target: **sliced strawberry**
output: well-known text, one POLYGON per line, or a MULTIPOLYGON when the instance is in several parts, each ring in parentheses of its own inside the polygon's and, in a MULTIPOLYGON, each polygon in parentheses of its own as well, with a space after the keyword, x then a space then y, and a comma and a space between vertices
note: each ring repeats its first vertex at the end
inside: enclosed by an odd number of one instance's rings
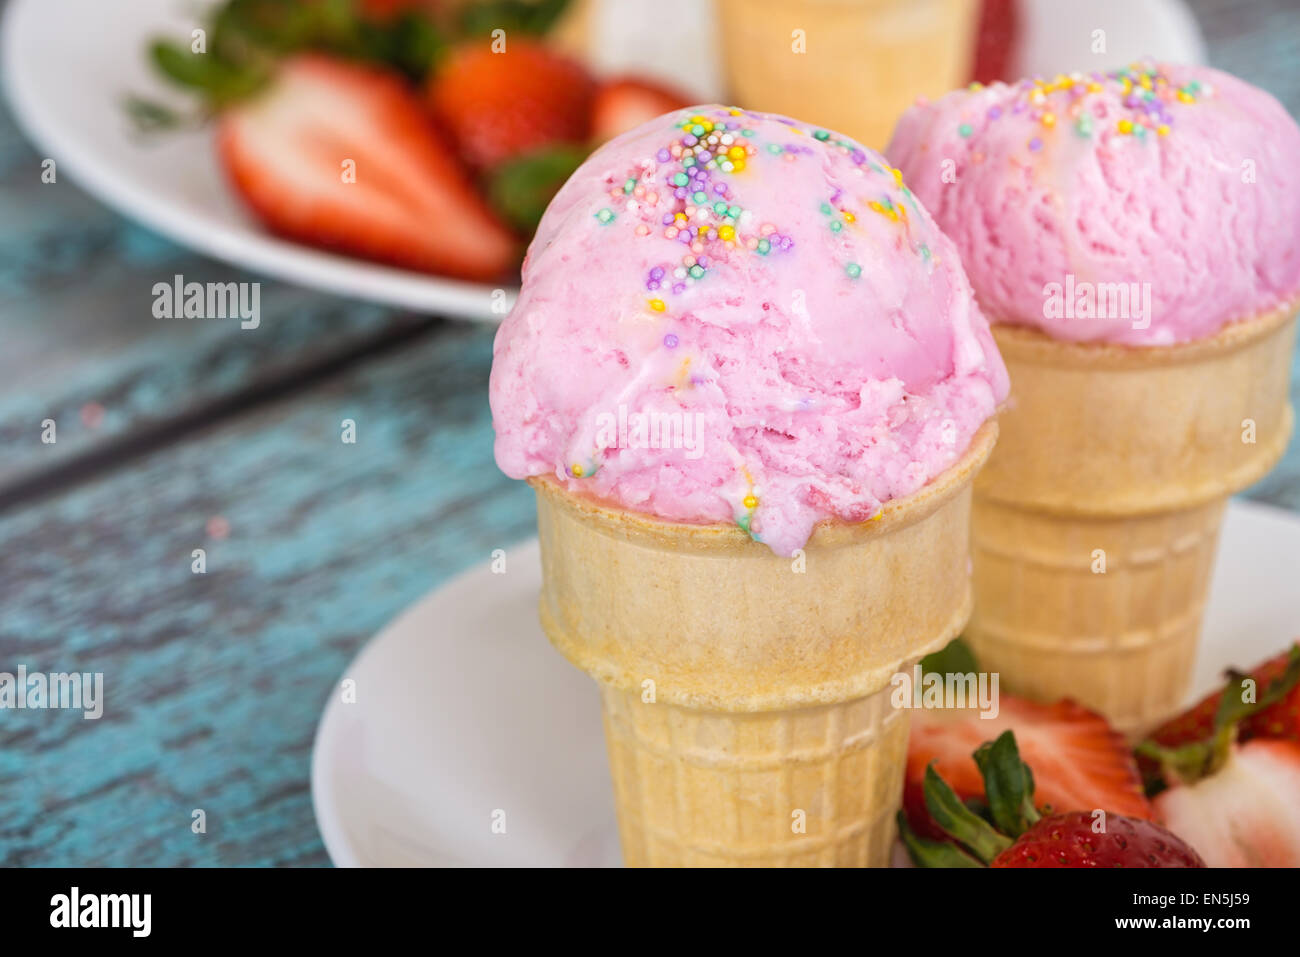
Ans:
POLYGON ((1145 779, 1155 786, 1166 775, 1157 756, 1162 749, 1164 762, 1175 766, 1182 776, 1197 776, 1212 771, 1233 741, 1266 738, 1300 741, 1300 643, 1257 666, 1246 676, 1229 671, 1228 686, 1207 696, 1185 712, 1156 729, 1138 751, 1139 765, 1145 779), (1241 680, 1246 677, 1253 679, 1248 698, 1241 680), (1225 696, 1229 691, 1233 696, 1225 703, 1225 696))
POLYGON ((972 79, 977 82, 984 83, 1014 79, 1009 75, 1013 47, 1019 36, 1019 21, 1018 0, 983 0, 978 21, 972 79))
POLYGON ((633 77, 621 77, 604 82, 597 90, 592 108, 591 135, 597 143, 609 139, 659 116, 691 105, 691 101, 683 94, 668 87, 633 77))
POLYGON ((584 68, 576 62, 550 50, 536 41, 509 37, 505 51, 494 53, 489 41, 475 41, 459 46, 430 78, 426 97, 439 121, 453 137, 463 157, 476 168, 489 169, 503 161, 551 144, 583 142, 588 134, 594 83, 584 68))
POLYGON ((1247 743, 1234 750, 1220 769, 1194 783, 1172 787, 1155 798, 1155 807, 1170 829, 1196 848, 1210 867, 1300 867, 1300 743, 1260 738, 1247 743))
POLYGON ((1104 809, 1108 812, 1149 820, 1153 812, 1142 791, 1136 764, 1122 736, 1099 715, 1069 700, 1045 706, 1001 693, 997 717, 982 719, 976 711, 919 711, 914 714, 904 786, 904 808, 913 828, 924 837, 941 836, 930 820, 924 803, 923 784, 926 768, 931 762, 961 800, 980 800, 984 793, 984 781, 972 755, 980 745, 1008 729, 1014 731, 1023 760, 1034 771, 1035 805, 1061 811, 1104 809))
POLYGON ((468 179, 428 121, 421 104, 399 77, 380 69, 348 63, 312 53, 286 61, 267 91, 222 113, 217 134, 218 153, 233 186, 272 231, 309 244, 413 269, 489 281, 503 275, 516 260, 515 240, 472 189, 468 179), (349 160, 355 167, 355 182, 344 174, 349 160))
POLYGON ((1044 817, 1018 837, 1013 845, 994 858, 989 866, 995 868, 1201 868, 1207 865, 1193 848, 1168 830, 1150 821, 1112 814, 1101 817, 1085 810, 1044 817))

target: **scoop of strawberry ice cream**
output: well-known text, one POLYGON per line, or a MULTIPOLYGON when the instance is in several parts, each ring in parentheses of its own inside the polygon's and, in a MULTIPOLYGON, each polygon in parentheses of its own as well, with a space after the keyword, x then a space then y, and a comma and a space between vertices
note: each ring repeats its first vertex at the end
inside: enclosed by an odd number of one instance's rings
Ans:
POLYGON ((867 520, 887 501, 913 492, 956 461, 1008 391, 1007 374, 952 246, 883 158, 838 135, 776 116, 707 105, 660 117, 611 141, 587 160, 552 201, 528 252, 519 301, 497 334, 490 389, 498 464, 512 478, 551 474, 570 488, 661 519, 695 523, 736 522, 779 554, 793 553, 822 519, 867 520))
POLYGON ((1300 130, 1279 103, 1265 92, 1214 69, 1146 63, 1109 74, 1074 75, 956 91, 934 102, 920 102, 905 113, 886 152, 959 250, 981 304, 992 321, 1033 326, 1060 340, 1160 345, 1211 336, 1227 323, 1276 308, 1300 294, 1300 189, 1293 180, 1300 130))

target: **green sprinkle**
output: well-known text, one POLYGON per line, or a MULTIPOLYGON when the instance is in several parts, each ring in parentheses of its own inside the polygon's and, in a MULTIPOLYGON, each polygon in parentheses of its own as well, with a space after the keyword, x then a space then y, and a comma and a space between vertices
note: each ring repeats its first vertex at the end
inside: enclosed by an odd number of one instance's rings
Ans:
POLYGON ((636 178, 630 178, 626 180, 623 189, 624 193, 629 194, 633 192, 636 184, 636 178))
POLYGON ((830 223, 830 228, 833 233, 838 233, 842 230, 843 226, 842 222, 835 220, 830 223))
POLYGON ((860 265, 856 263, 848 263, 846 267, 846 271, 849 277, 856 279, 861 276, 862 269, 860 265))
POLYGON ((713 210, 716 215, 721 216, 727 215, 728 205, 722 201, 718 201, 713 204, 713 210))
POLYGON ((779 144, 773 143, 768 143, 767 148, 768 152, 778 156, 782 152, 782 148, 779 144))
POLYGON ((688 184, 689 178, 685 173, 677 172, 672 179, 673 185, 680 187, 688 184))
POLYGON ((967 138, 971 136, 973 132, 973 127, 967 123, 963 123, 958 128, 958 132, 963 138, 967 138))
POLYGON ((1082 113, 1079 117, 1076 123, 1076 130, 1079 135, 1085 137, 1090 137, 1093 130, 1092 116, 1087 113, 1082 113))
POLYGON ((741 135, 748 138, 752 138, 755 134, 755 130, 747 128, 741 131, 741 135))
POLYGON ((923 243, 919 247, 923 260, 928 262, 931 257, 931 252, 927 244, 923 243))
POLYGON ((704 136, 705 131, 703 125, 695 124, 690 129, 690 133, 696 137, 704 136))
POLYGON ((737 205, 728 206, 727 215, 733 219, 738 219, 741 213, 741 208, 737 205))
POLYGON ((832 212, 832 207, 827 203, 822 203, 820 206, 820 210, 823 215, 830 215, 832 212))
POLYGON ((770 243, 768 239, 764 238, 759 240, 756 246, 756 251, 765 256, 770 250, 770 243))
POLYGON ((688 156, 683 159, 682 164, 684 168, 690 168, 696 165, 696 160, 694 156, 688 156))
POLYGON ((828 140, 830 136, 829 132, 822 130, 816 130, 813 135, 816 139, 823 142, 828 140))
POLYGON ((704 275, 705 269, 701 266, 697 264, 689 268, 689 274, 692 278, 699 279, 704 275))
POLYGON ((697 205, 704 205, 707 201, 707 194, 701 190, 697 190, 692 196, 692 201, 697 205))
POLYGON ((601 209, 595 214, 595 218, 604 225, 607 225, 615 219, 615 213, 607 207, 601 209))

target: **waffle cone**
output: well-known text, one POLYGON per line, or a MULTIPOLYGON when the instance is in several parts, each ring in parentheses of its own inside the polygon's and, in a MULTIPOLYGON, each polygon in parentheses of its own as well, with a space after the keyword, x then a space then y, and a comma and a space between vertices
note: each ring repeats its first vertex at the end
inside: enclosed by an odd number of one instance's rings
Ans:
POLYGON ((973 0, 720 0, 719 11, 727 77, 733 99, 742 107, 781 113, 846 134, 875 149, 883 149, 900 114, 921 95, 937 97, 969 80, 977 5, 973 0), (795 31, 802 31, 803 53, 795 49, 800 37, 795 31))
POLYGON ((1229 326, 1212 338, 1175 346, 1142 348, 1059 342, 1033 330, 997 325, 993 330, 1012 379, 1012 399, 1002 415, 999 445, 976 482, 971 520, 976 606, 967 635, 983 668, 1000 672, 1003 688, 1045 700, 1069 696, 1103 712, 1119 728, 1132 735, 1148 729, 1179 708, 1188 692, 1226 499, 1260 478, 1280 459, 1292 432, 1294 415, 1287 399, 1295 326, 1293 306, 1229 326))
POLYGON ((789 865, 885 865, 891 849, 907 745, 908 713, 890 707, 891 676, 957 635, 970 613, 968 542, 971 481, 995 442, 997 424, 984 425, 961 460, 912 496, 887 503, 879 519, 859 524, 832 522, 818 526, 799 558, 781 558, 734 526, 667 523, 571 494, 551 478, 536 478, 543 570, 540 618, 550 640, 570 661, 596 678, 602 687, 605 727, 625 861, 631 866, 789 865))

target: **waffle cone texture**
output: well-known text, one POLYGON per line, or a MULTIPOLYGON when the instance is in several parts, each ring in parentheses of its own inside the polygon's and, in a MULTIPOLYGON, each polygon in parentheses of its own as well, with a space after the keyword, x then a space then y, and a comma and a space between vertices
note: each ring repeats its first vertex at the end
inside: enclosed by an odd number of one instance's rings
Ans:
POLYGON ((1294 415, 1288 401, 1290 362, 1295 339, 1295 306, 1227 326, 1213 338, 1173 346, 1144 348, 1059 342, 1028 328, 994 325, 994 334, 1011 376, 1013 394, 1001 417, 999 445, 976 482, 972 518, 975 608, 967 636, 983 668, 999 672, 1005 689, 1046 701, 1069 696, 1099 710, 1125 733, 1140 734, 1180 708, 1189 688, 1226 498, 1264 476, 1280 458, 1292 434, 1294 415))
POLYGON ((996 440, 997 424, 988 422, 959 461, 915 494, 886 504, 878 519, 860 524, 829 522, 818 525, 800 557, 781 558, 734 526, 668 523, 569 493, 552 478, 535 478, 544 577, 539 612, 547 637, 568 659, 600 682, 607 742, 625 861, 630 866, 884 866, 891 852, 907 745, 908 713, 890 706, 891 677, 960 632, 971 607, 968 548, 971 482, 996 440))
POLYGON ((975 0, 721 0, 718 8, 727 76, 733 98, 746 107, 785 114, 846 134, 875 149, 883 149, 900 114, 920 95, 937 97, 969 80, 977 11, 975 0), (801 35, 804 48, 796 53, 796 43, 801 35))

